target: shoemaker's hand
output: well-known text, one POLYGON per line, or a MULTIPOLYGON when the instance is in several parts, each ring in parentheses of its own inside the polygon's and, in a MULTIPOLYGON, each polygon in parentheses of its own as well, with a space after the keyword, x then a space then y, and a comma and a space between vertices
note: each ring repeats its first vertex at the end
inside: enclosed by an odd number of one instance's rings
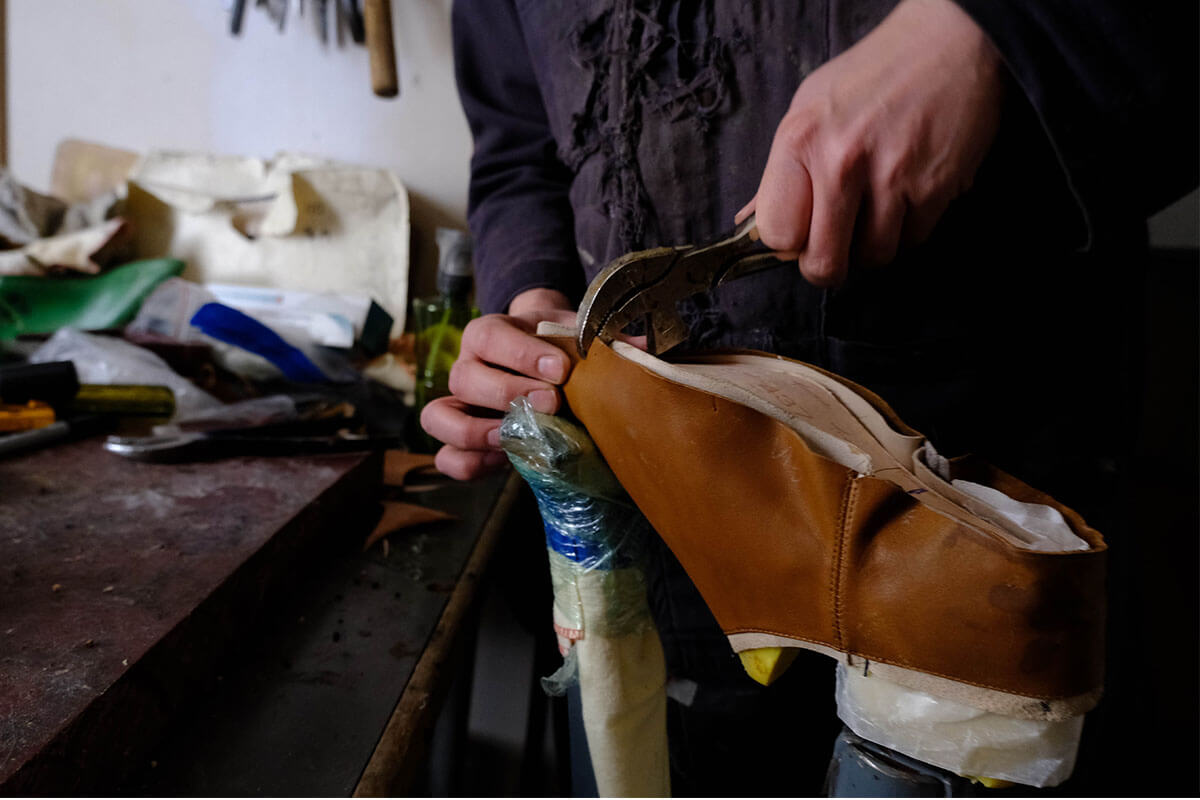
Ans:
POLYGON ((507 462, 499 446, 500 417, 514 398, 527 395, 535 411, 555 414, 561 402, 557 386, 567 379, 570 363, 565 353, 534 336, 538 322, 546 320, 573 326, 577 316, 564 294, 547 288, 524 291, 511 302, 509 315, 492 314, 473 320, 465 327, 459 355, 448 378, 452 396, 432 400, 421 412, 421 425, 428 434, 445 443, 436 456, 436 466, 443 474, 464 480, 487 474, 507 462))
POLYGON ((804 79, 777 130, 758 192, 739 216, 739 221, 755 209, 762 241, 773 249, 798 253, 801 273, 813 284, 827 286, 841 284, 851 263, 877 265, 892 261, 900 246, 925 240, 951 201, 968 188, 994 137, 1004 91, 1003 69, 997 52, 980 28, 952 0, 903 0, 890 15, 861 41, 804 79))

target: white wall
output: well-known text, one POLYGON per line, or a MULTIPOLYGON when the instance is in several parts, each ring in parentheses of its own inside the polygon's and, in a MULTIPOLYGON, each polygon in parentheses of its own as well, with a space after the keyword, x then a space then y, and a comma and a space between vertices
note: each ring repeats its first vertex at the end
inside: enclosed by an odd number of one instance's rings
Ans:
MULTIPOLYGON (((82 138, 139 151, 155 147, 200 149, 266 157, 286 148, 394 169, 410 188, 413 210, 413 266, 418 290, 430 288, 436 256, 431 230, 437 225, 464 225, 470 137, 455 92, 449 38, 449 0, 392 0, 392 12, 402 96, 386 101, 371 95, 366 50, 351 43, 321 45, 310 19, 290 14, 283 34, 248 0, 241 37, 229 35, 229 14, 221 0, 8 0, 9 165, 23 182, 44 189, 49 182, 54 147, 64 137, 82 138)), ((1165 246, 1197 246, 1200 242, 1196 193, 1151 221, 1152 241, 1165 246)))
MULTIPOLYGON (((310 15, 298 19, 294 0, 282 35, 254 0, 247 0, 241 37, 230 36, 228 4, 217 0, 8 0, 9 165, 18 178, 34 188, 47 188, 55 146, 63 138, 79 138, 138 151, 154 148, 197 149, 267 158, 280 150, 294 150, 393 169, 409 187, 413 212, 413 259, 419 288, 428 287, 436 253, 431 230, 437 225, 464 226, 470 138, 454 87, 449 19, 450 0, 392 0, 393 27, 401 85, 400 97, 387 100, 372 95, 366 49, 348 39, 321 44, 310 15)), ((316 1, 306 0, 306 12, 316 1)))

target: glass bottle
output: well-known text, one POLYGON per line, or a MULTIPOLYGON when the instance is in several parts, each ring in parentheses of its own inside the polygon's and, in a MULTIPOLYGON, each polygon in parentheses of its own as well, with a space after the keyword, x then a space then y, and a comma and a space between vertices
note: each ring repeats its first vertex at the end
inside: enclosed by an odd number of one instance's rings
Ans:
MULTIPOLYGON (((436 232, 439 255, 437 282, 438 295, 412 301, 412 316, 415 333, 416 383, 416 407, 418 412, 431 400, 448 394, 448 376, 459 352, 463 330, 468 322, 480 313, 470 300, 473 286, 472 243, 468 233, 441 227, 436 232)), ((427 448, 434 449, 439 443, 425 435, 423 441, 427 448)))

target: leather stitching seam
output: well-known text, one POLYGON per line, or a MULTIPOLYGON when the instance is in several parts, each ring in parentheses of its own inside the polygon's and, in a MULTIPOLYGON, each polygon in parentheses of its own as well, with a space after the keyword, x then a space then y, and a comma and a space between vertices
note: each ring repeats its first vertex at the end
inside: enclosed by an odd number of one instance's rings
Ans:
POLYGON ((837 527, 837 544, 830 583, 832 596, 834 639, 838 650, 845 650, 845 645, 842 627, 842 589, 841 585, 846 544, 846 527, 855 494, 855 482, 851 473, 847 471, 847 480, 842 493, 841 506, 837 527))

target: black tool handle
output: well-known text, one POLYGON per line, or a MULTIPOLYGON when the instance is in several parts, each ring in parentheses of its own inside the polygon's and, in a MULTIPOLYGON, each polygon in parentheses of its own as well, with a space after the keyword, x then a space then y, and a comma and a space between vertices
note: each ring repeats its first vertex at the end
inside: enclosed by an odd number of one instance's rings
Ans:
POLYGON ((73 363, 68 361, 41 363, 27 363, 0 367, 0 400, 6 403, 23 404, 31 400, 40 400, 58 409, 71 402, 80 389, 77 373, 73 363))
POLYGON ((234 0, 233 7, 231 13, 231 33, 236 36, 240 35, 245 11, 246 0, 234 0))

